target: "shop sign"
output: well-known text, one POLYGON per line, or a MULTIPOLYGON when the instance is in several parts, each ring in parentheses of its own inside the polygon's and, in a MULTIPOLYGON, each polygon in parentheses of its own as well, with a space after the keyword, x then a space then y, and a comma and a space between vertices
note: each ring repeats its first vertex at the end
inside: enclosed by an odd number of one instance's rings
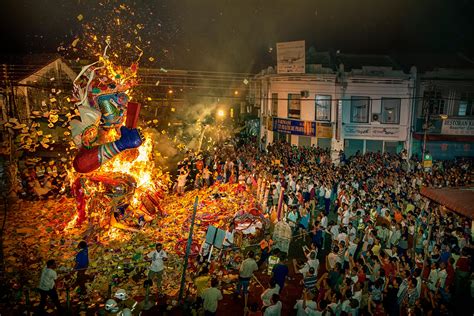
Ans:
POLYGON ((401 136, 401 131, 400 126, 372 126, 348 125, 344 125, 344 138, 350 138, 354 137, 359 138, 367 138, 388 139, 399 139, 401 136))
POLYGON ((333 131, 332 124, 330 123, 317 123, 316 128, 316 134, 318 138, 332 138, 332 129, 333 131))
POLYGON ((447 135, 465 135, 474 136, 474 120, 464 119, 444 119, 443 122, 442 126, 441 133, 447 135))
POLYGON ((316 122, 285 119, 277 118, 273 118, 273 131, 283 133, 295 135, 308 136, 312 137, 316 136, 316 122))

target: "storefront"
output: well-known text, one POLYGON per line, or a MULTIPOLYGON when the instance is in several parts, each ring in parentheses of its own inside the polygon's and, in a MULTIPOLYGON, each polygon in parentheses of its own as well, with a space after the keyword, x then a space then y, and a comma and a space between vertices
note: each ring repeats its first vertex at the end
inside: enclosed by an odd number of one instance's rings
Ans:
MULTIPOLYGON (((426 132, 426 151, 430 152, 435 160, 446 160, 464 157, 474 157, 474 120, 465 118, 450 118, 446 119, 430 119, 429 128, 426 132)), ((423 129, 423 119, 419 118, 415 127, 417 132, 413 133, 413 154, 420 156, 423 149, 423 143, 425 139, 423 129)))
POLYGON ((287 141, 294 145, 307 147, 314 146, 318 146, 325 149, 330 149, 331 145, 332 129, 332 123, 323 123, 312 121, 307 121, 277 118, 270 118, 267 128, 271 132, 273 137, 273 141, 287 141))
POLYGON ((401 126, 362 125, 351 124, 347 124, 343 126, 344 142, 344 150, 347 157, 353 156, 358 152, 362 154, 370 152, 393 153, 393 154, 398 153, 404 148, 407 132, 406 128, 401 126))

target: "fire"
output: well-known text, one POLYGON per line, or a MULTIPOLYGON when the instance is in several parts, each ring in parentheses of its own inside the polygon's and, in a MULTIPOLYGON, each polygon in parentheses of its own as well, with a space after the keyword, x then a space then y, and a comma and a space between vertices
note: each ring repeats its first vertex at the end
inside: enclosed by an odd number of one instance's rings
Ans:
POLYGON ((145 139, 142 145, 138 149, 138 156, 134 159, 127 159, 129 156, 118 155, 118 156, 104 164, 100 169, 101 172, 112 173, 126 173, 132 176, 136 181, 136 190, 131 205, 134 207, 138 207, 140 203, 139 197, 140 193, 149 190, 155 190, 155 182, 159 180, 155 177, 160 175, 162 173, 155 166, 152 155, 153 151, 153 146, 151 136, 150 134, 145 132, 144 135, 145 139))
MULTIPOLYGON (((89 226, 96 227, 102 232, 107 231, 110 238, 118 234, 111 229, 122 228, 128 230, 135 230, 132 226, 143 224, 143 217, 148 220, 160 210, 160 202, 166 189, 159 180, 162 175, 161 169, 156 167, 153 158, 153 146, 151 133, 144 132, 144 142, 137 148, 124 151, 102 165, 98 170, 86 175, 70 174, 71 184, 75 193, 79 214, 66 226, 69 228, 89 217, 89 226), (125 213, 134 213, 133 217, 125 213)), ((107 53, 112 39, 107 37, 105 50, 97 62, 83 68, 80 76, 74 81, 76 104, 99 107, 97 100, 99 96, 118 92, 125 93, 131 101, 132 88, 138 84, 137 77, 138 62, 143 54, 141 50, 137 60, 128 67, 123 67, 112 62, 107 53), (91 100, 90 104, 83 100, 91 100)), ((119 129, 126 115, 126 111, 120 111, 120 117, 109 126, 103 128, 99 127, 97 146, 115 141, 120 138, 119 129)))

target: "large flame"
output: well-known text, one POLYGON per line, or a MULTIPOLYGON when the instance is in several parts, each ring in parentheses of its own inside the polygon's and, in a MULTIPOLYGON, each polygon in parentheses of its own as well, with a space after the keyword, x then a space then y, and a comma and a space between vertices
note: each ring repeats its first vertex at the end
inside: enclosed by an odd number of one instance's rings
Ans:
MULTIPOLYGON (((160 192, 164 187, 159 179, 162 175, 161 169, 156 167, 153 158, 153 147, 151 134, 144 131, 144 140, 141 146, 136 149, 126 150, 102 165, 98 170, 89 176, 83 177, 82 185, 88 200, 85 211, 88 217, 92 218, 92 222, 105 228, 107 218, 113 214, 108 214, 110 208, 121 207, 126 203, 131 211, 147 217, 154 214, 159 208, 160 192), (120 175, 131 190, 117 188, 121 193, 111 195, 105 194, 106 190, 103 182, 111 183, 106 178, 116 176, 120 175), (133 180, 128 177, 123 177, 124 174, 131 176, 133 180)), ((99 63, 97 67, 93 64, 87 67, 91 73, 86 84, 84 82, 75 84, 76 91, 82 91, 82 95, 89 95, 89 91, 96 91, 97 87, 90 90, 89 83, 100 84, 116 91, 122 91, 131 99, 132 87, 137 84, 137 73, 138 61, 126 68, 113 64, 106 54, 109 41, 103 55, 99 57, 99 63), (113 81, 116 85, 108 85, 113 81), (97 78, 98 82, 92 80, 97 78)), ((101 143, 106 143, 116 140, 118 136, 117 131, 120 126, 116 126, 117 129, 103 130, 101 143)), ((66 227, 72 227, 77 219, 77 215, 66 227)), ((77 174, 71 174, 71 182, 75 181, 77 174)))
POLYGON ((149 190, 157 190, 157 185, 161 184, 158 179, 162 172, 155 165, 153 158, 153 147, 151 135, 145 132, 144 135, 145 139, 142 145, 138 149, 138 155, 134 160, 127 159, 127 156, 119 155, 110 161, 104 164, 100 169, 101 172, 114 173, 125 173, 131 175, 136 181, 137 188, 130 204, 134 207, 139 207, 140 201, 140 194, 149 190))

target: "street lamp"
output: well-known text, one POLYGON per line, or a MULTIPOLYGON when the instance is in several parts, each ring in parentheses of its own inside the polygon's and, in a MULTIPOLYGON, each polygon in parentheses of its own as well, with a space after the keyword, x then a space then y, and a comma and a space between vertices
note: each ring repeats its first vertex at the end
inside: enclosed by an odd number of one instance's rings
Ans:
POLYGON ((217 112, 217 114, 218 118, 222 119, 223 117, 224 119, 225 113, 223 109, 219 109, 217 112))

